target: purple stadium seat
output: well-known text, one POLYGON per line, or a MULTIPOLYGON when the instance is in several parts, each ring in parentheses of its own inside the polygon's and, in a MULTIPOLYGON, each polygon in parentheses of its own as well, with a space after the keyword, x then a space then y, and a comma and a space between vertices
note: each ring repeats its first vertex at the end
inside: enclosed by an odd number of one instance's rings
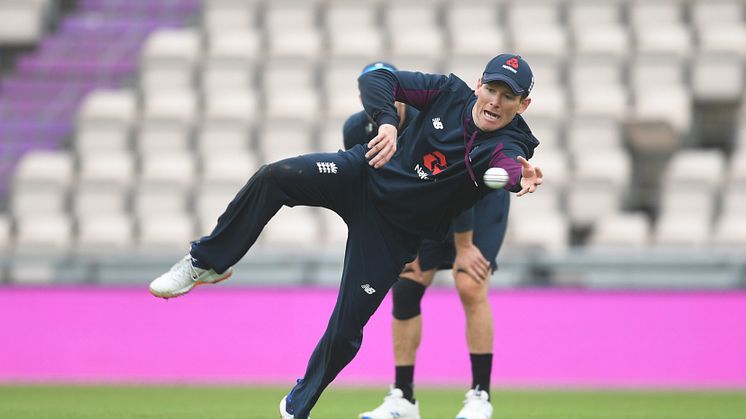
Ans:
POLYGON ((81 0, 72 14, 62 17, 55 31, 39 42, 38 48, 18 59, 14 71, 0 79, 0 190, 0 197, 6 193, 8 179, 18 158, 28 150, 37 148, 58 149, 72 132, 75 114, 85 95, 97 88, 116 88, 135 75, 138 68, 141 46, 149 34, 158 29, 180 27, 201 8, 201 0, 154 0, 146 2, 135 2, 128 0, 81 0))

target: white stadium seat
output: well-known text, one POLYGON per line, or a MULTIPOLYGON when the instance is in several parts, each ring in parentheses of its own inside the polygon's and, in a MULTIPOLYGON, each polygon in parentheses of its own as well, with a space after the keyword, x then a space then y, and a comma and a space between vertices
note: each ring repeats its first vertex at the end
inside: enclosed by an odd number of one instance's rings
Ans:
POLYGON ((204 155, 202 161, 202 175, 200 178, 201 185, 208 189, 212 187, 229 187, 237 191, 256 171, 259 167, 256 157, 248 152, 226 151, 221 151, 217 151, 204 155))
MULTIPOLYGON (((569 233, 570 227, 566 218, 560 213, 545 212, 534 217, 526 217, 510 218, 510 227, 507 232, 506 238, 506 242, 520 248, 539 249, 550 252, 560 252, 567 249, 569 245, 569 233)), ((513 212, 511 209, 511 216, 513 212)))
POLYGON ((246 29, 254 25, 257 17, 257 5, 262 2, 259 0, 204 0, 203 25, 209 33, 218 33, 222 31, 230 31, 246 29))
MULTIPOLYGON (((698 54, 697 58, 692 64, 692 88, 695 99, 703 101, 717 101, 736 102, 740 100, 744 89, 744 68, 742 59, 731 54, 717 53, 719 54, 698 54)), ((746 37, 744 41, 746 46, 746 37)))
POLYGON ((196 147, 203 155, 215 152, 225 152, 233 150, 240 152, 247 152, 251 147, 251 131, 255 122, 259 117, 258 96, 252 92, 244 90, 233 90, 221 92, 211 92, 206 96, 204 114, 196 136, 196 147))
POLYGON ((77 115, 76 128, 75 148, 79 154, 96 153, 106 153, 128 150, 132 129, 137 120, 137 104, 134 92, 126 89, 116 90, 101 89, 94 91, 86 96, 77 115))
POLYGON ((324 208, 320 210, 321 218, 322 220, 324 241, 326 244, 344 246, 347 240, 348 228, 343 219, 333 211, 324 208))
POLYGON ((12 237, 11 232, 12 223, 10 218, 5 214, 0 214, 0 249, 4 250, 10 248, 11 244, 12 237))
POLYGON ((630 52, 631 46, 630 34, 626 26, 619 24, 612 24, 601 26, 579 26, 574 28, 573 35, 576 51, 579 54, 605 54, 614 57, 624 57, 630 52))
MULTIPOLYGON (((531 55, 541 55, 559 57, 563 56, 569 48, 570 43, 570 39, 568 31, 564 26, 552 24, 541 25, 537 24, 531 31, 526 31, 521 26, 513 27, 509 35, 513 41, 514 50, 519 51, 524 58, 531 55)), ((528 58, 526 59, 531 62, 528 58)))
POLYGON ((588 244, 595 247, 601 247, 605 246, 614 247, 625 247, 629 246, 642 247, 649 245, 651 237, 651 223, 648 217, 640 213, 610 213, 597 220, 594 227, 588 244))
POLYGON ((317 208, 299 206, 291 208, 287 207, 282 207, 276 215, 264 228, 261 238, 261 246, 278 247, 297 246, 305 248, 310 248, 317 247, 322 241, 322 234, 320 218, 317 208))
POLYGON ((123 250, 130 249, 134 244, 134 228, 133 221, 128 215, 122 214, 98 213, 78 218, 78 236, 77 243, 79 250, 86 252, 94 252, 123 250))
POLYGON ((708 244, 711 230, 711 222, 710 218, 703 214, 687 213, 670 214, 664 211, 658 218, 654 234, 654 242, 657 247, 689 247, 702 248, 708 244))
POLYGON ((147 154, 155 152, 178 152, 188 149, 190 142, 190 136, 197 118, 197 97, 193 89, 182 90, 150 92, 145 99, 142 120, 140 125, 136 143, 138 151, 142 154, 147 154))
POLYGON ((687 150, 676 153, 671 159, 666 167, 662 187, 669 189, 693 189, 717 190, 726 174, 725 167, 725 160, 722 152, 715 150, 687 150))
POLYGON ((629 9, 628 11, 630 23, 636 30, 646 26, 663 26, 674 25, 682 23, 683 12, 684 10, 678 0, 669 0, 655 1, 637 0, 629 4, 629 9))
POLYGON ((201 81, 202 90, 206 93, 228 92, 246 90, 253 88, 256 70, 255 66, 262 56, 260 35, 255 31, 245 30, 209 34, 207 56, 203 65, 201 81))
POLYGON ((266 125, 259 137, 260 141, 260 147, 263 157, 263 163, 271 163, 284 158, 292 157, 313 151, 311 132, 311 127, 306 123, 301 120, 277 120, 266 125))
POLYGON ((195 193, 194 211, 198 227, 198 236, 208 235, 216 225, 218 218, 226 209, 228 205, 233 199, 240 189, 240 187, 235 187, 225 184, 202 184, 197 189, 195 193))
POLYGON ((691 53, 693 42, 693 38, 691 30, 686 26, 682 24, 670 24, 662 25, 656 24, 648 26, 644 25, 636 28, 634 34, 638 53, 655 54, 668 54, 682 57, 686 57, 691 53))
POLYGON ((45 12, 48 8, 48 4, 44 2, 26 1, 0 1, 0 46, 7 45, 12 46, 27 45, 31 45, 38 41, 42 36, 44 32, 44 23, 45 12))
MULTIPOLYGON (((585 116, 576 116, 569 121, 566 134, 567 144, 567 148, 576 155, 585 151, 594 149, 603 150, 619 150, 623 152, 623 140, 622 127, 620 122, 612 118, 593 117, 585 116)), ((542 149, 545 143, 542 142, 542 149)))
POLYGON ((62 213, 45 213, 39 214, 19 215, 15 217, 17 230, 15 243, 16 247, 19 251, 43 250, 66 250, 72 242, 72 220, 66 215, 62 213))
POLYGON ((169 212, 171 213, 157 214, 151 213, 142 215, 139 219, 139 238, 138 243, 141 248, 148 249, 182 249, 186 252, 189 248, 189 242, 195 238, 195 231, 192 217, 185 213, 169 212))
POLYGON ((567 16, 568 24, 573 28, 590 25, 610 25, 617 24, 621 21, 622 7, 622 1, 605 1, 601 2, 593 1, 580 1, 576 0, 569 3, 567 7, 567 16))
POLYGON ((537 27, 544 26, 550 24, 559 24, 561 15, 561 7, 556 1, 550 0, 525 0, 523 1, 511 2, 510 6, 507 10, 506 19, 508 25, 513 28, 519 28, 525 26, 526 22, 530 22, 537 27))
POLYGON ((722 216, 717 220, 712 239, 712 245, 730 250, 736 247, 742 251, 746 246, 746 220, 743 216, 743 212, 739 213, 730 213, 722 216))
POLYGON ((743 19, 743 11, 744 13, 743 3, 737 0, 718 0, 714 1, 695 1, 690 3, 690 18, 694 27, 710 27, 722 25, 728 25, 741 23, 743 19))
POLYGON ((199 32, 192 29, 162 29, 151 34, 143 46, 141 62, 141 86, 144 91, 149 92, 157 90, 183 89, 189 87, 194 82, 196 67, 201 57, 201 41, 199 32))
POLYGON ((30 151, 22 157, 16 169, 12 182, 12 190, 11 209, 15 216, 33 214, 57 214, 65 211, 68 191, 73 181, 73 163, 72 156, 69 152, 61 151, 30 151))

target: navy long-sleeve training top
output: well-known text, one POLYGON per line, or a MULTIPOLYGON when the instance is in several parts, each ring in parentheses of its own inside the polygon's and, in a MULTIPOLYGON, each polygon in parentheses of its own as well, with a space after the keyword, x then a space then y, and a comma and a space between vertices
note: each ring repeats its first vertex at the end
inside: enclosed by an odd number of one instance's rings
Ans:
POLYGON ((516 161, 517 155, 530 159, 539 143, 522 117, 518 115, 505 127, 493 132, 484 132, 478 129, 472 120, 472 109, 476 101, 474 91, 463 81, 453 74, 449 76, 402 71, 394 72, 380 69, 362 74, 358 79, 364 110, 380 125, 386 123, 397 126, 399 121, 394 104, 395 100, 414 106, 421 112, 399 136, 397 151, 387 164, 378 169, 368 166, 368 180, 377 206, 388 220, 403 230, 418 236, 440 240, 445 237, 452 219, 470 207, 492 190, 485 185, 481 178, 489 167, 501 167, 509 173, 508 189, 515 192, 520 190, 521 165, 516 161))
MULTIPOLYGON (((366 144, 376 136, 378 132, 378 124, 371 120, 369 116, 363 110, 348 117, 343 126, 343 141, 345 149, 349 149, 358 144, 366 144)), ((453 219, 452 224, 452 231, 459 233, 468 231, 473 229, 473 208, 465 211, 453 219)), ((399 137, 420 112, 417 109, 407 104, 403 121, 400 120, 399 137)))

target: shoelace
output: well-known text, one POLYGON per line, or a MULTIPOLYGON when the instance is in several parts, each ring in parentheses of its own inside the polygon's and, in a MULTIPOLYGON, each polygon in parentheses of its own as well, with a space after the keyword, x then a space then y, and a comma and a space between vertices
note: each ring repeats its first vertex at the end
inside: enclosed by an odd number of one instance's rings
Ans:
POLYGON ((181 274, 188 274, 192 281, 196 281, 198 277, 198 274, 195 268, 191 262, 191 259, 187 259, 186 263, 180 263, 175 265, 174 267, 177 272, 181 274))

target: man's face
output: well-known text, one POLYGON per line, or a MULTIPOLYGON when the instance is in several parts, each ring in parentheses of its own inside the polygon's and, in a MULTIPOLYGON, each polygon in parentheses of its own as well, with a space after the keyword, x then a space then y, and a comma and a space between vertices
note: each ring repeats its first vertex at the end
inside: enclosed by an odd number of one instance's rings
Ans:
POLYGON ((508 85, 502 82, 491 82, 484 85, 480 79, 475 90, 475 94, 477 99, 472 112, 472 117, 477 127, 481 130, 487 132, 495 131, 504 127, 512 121, 516 114, 521 114, 529 105, 532 99, 528 98, 523 99, 512 91, 508 85))

